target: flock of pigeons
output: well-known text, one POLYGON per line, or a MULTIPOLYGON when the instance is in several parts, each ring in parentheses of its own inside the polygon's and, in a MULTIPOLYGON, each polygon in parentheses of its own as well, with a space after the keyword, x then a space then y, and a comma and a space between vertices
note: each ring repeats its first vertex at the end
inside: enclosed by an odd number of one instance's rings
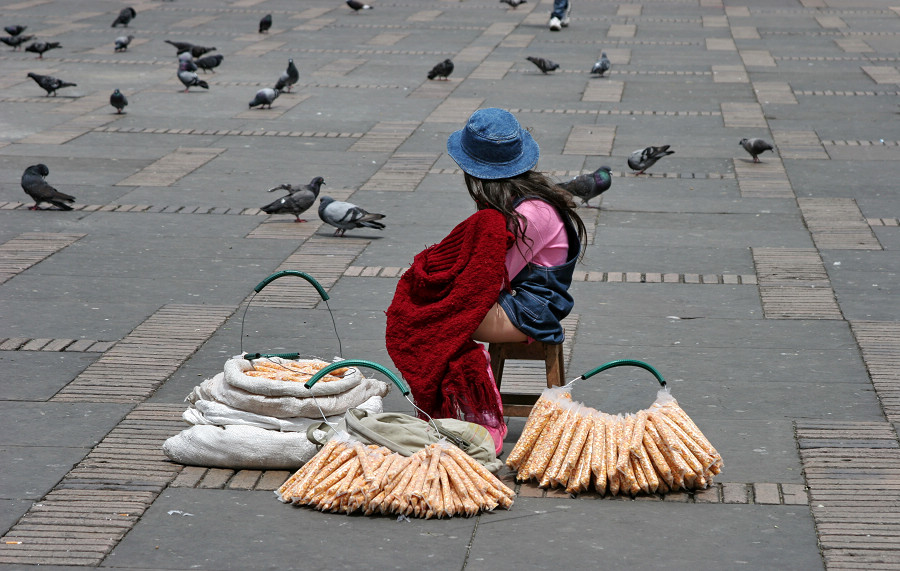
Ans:
MULTIPOLYGON (((208 54, 217 48, 166 39, 165 42, 175 47, 178 60, 177 76, 188 92, 192 86, 209 90, 209 84, 196 73, 198 69, 213 73, 225 58, 220 54, 208 54)), ((360 228, 384 229, 383 214, 371 213, 353 204, 322 195, 317 213, 322 221, 336 228, 334 236, 343 236, 346 230, 360 228)), ((296 222, 307 222, 299 217, 314 204, 325 181, 320 175, 305 185, 281 184, 268 191, 285 190, 289 194, 261 208, 267 214, 293 214, 296 222)), ((43 164, 28 166, 22 176, 21 186, 36 203, 29 209, 38 210, 41 203, 48 203, 61 210, 70 210, 75 198, 56 189, 45 180, 50 170, 43 164)), ((611 167, 602 166, 594 172, 577 176, 558 185, 582 201, 583 206, 591 208, 589 202, 610 188, 612 182, 611 167)), ((299 71, 290 58, 287 67, 273 87, 260 89, 249 103, 249 107, 271 108, 273 102, 283 92, 289 92, 299 80, 299 71)), ((627 165, 639 176, 663 158, 674 153, 667 144, 635 150, 627 159, 627 165)), ((78 85, 51 76, 27 73, 50 97, 60 89, 78 85)), ((739 143, 752 157, 754 163, 759 163, 759 154, 774 150, 771 144, 760 138, 743 138, 739 143)), ((3 28, 10 36, 0 38, 2 42, 18 50, 22 44, 32 39, 33 35, 22 35, 27 26, 13 25, 3 28)), ((447 80, 454 69, 454 63, 448 57, 434 66, 427 74, 428 80, 447 80)), ((42 58, 44 52, 61 47, 59 42, 36 41, 24 48, 42 58)), ((603 78, 611 69, 611 62, 604 51, 589 72, 603 78)), ((529 60, 545 74, 560 68, 559 64, 543 57, 527 56, 529 60)), ((128 7, 121 10, 111 26, 126 26, 138 15, 133 8, 128 7)), ((116 88, 110 97, 110 104, 120 114, 128 104, 127 97, 116 88)), ((135 36, 125 35, 115 39, 115 52, 126 51, 135 36)), ((258 30, 260 34, 268 33, 273 23, 272 15, 268 14, 259 21, 258 30)), ((371 5, 355 0, 346 0, 347 5, 355 12, 372 9, 371 5)), ((514 8, 528 0, 499 0, 514 8)))

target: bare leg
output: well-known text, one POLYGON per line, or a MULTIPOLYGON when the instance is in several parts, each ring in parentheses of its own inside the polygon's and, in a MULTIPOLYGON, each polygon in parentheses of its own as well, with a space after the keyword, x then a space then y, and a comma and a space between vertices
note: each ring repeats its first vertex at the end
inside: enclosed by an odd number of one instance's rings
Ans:
POLYGON ((515 327, 499 303, 495 303, 489 311, 479 326, 472 335, 472 340, 489 343, 524 342, 528 339, 526 335, 515 327))

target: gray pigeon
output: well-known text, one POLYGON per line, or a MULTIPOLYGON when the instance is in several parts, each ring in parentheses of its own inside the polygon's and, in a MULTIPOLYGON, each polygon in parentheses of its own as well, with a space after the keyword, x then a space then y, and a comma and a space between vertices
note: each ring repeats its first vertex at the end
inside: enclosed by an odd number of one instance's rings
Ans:
POLYGON ((611 65, 610 61, 607 56, 605 52, 602 52, 600 58, 593 66, 590 73, 602 77, 610 69, 611 65))
POLYGON ((112 24, 111 27, 115 27, 121 24, 123 27, 127 27, 129 22, 136 17, 136 11, 130 7, 126 7, 121 10, 117 17, 112 24))
POLYGON ((30 72, 26 75, 31 78, 42 88, 47 92, 47 96, 51 95, 56 96, 56 90, 72 86, 77 86, 77 84, 64 81, 52 76, 46 75, 42 75, 30 72))
POLYGON ((535 65, 545 74, 551 71, 553 71, 559 68, 559 64, 552 61, 548 59, 539 57, 529 56, 525 58, 531 62, 535 65))
POLYGON ((194 59, 199 58, 205 54, 209 52, 214 51, 218 48, 214 47, 208 47, 196 45, 192 45, 189 51, 194 59))
POLYGON ((771 144, 764 140, 759 138, 742 138, 739 143, 753 158, 753 162, 757 163, 761 162, 758 157, 758 155, 768 150, 774 152, 773 147, 771 144))
POLYGON ((664 146, 654 147, 653 146, 642 149, 635 150, 629 157, 627 161, 628 166, 637 172, 634 174, 644 174, 645 171, 656 163, 661 157, 675 153, 669 150, 669 145, 664 146))
POLYGON ((25 47, 25 51, 39 54, 37 58, 42 59, 43 53, 55 49, 62 47, 59 42, 48 42, 36 41, 31 44, 25 47))
POLYGON ((607 166, 602 166, 592 173, 580 175, 568 181, 558 185, 574 196, 580 198, 584 207, 592 208, 588 203, 589 200, 598 196, 610 188, 611 184, 611 169, 607 166))
POLYGON ((178 54, 179 68, 188 71, 197 71, 198 67, 192 58, 189 52, 183 52, 178 54))
POLYGON ((266 105, 270 109, 273 102, 279 96, 280 92, 278 89, 264 88, 257 91, 253 100, 249 101, 249 107, 251 108, 259 106, 264 109, 266 105))
POLYGON ((319 218, 325 223, 337 228, 333 236, 343 236, 346 230, 365 227, 381 230, 385 228, 384 224, 376 221, 385 218, 384 214, 370 213, 352 203, 337 201, 327 196, 322 196, 318 210, 319 218))
POLYGON ((513 8, 516 8, 521 4, 527 3, 527 0, 500 0, 501 3, 503 3, 507 4, 513 8))
POLYGON ((347 5, 357 13, 361 10, 368 10, 373 8, 372 6, 364 3, 357 0, 346 0, 347 5))
POLYGON ((117 110, 117 114, 123 113, 123 109, 128 105, 128 101, 124 94, 121 93, 119 89, 115 89, 110 98, 110 104, 117 110))
POLYGON ((121 36, 115 39, 115 52, 127 51, 127 49, 134 37, 132 34, 127 36, 121 36))
POLYGON ((262 34, 263 33, 267 33, 272 26, 273 22, 272 14, 267 14, 259 21, 258 32, 262 34))
POLYGON ((196 72, 188 70, 185 64, 189 62, 183 62, 179 67, 177 74, 178 78, 185 87, 184 92, 188 92, 191 86, 197 86, 205 89, 209 89, 209 85, 205 81, 200 79, 196 72))
POLYGON ((75 201, 74 197, 60 192, 46 182, 44 178, 49 174, 49 168, 44 164, 38 164, 27 167, 22 175, 21 184, 23 189, 35 202, 34 206, 29 208, 29 210, 39 210, 39 203, 46 202, 55 206, 59 209, 68 211, 74 209, 66 203, 75 201))
POLYGON ((451 74, 454 69, 454 63, 448 58, 437 64, 431 69, 427 75, 429 80, 440 79, 447 80, 449 75, 451 74))
POLYGON ((16 25, 10 25, 3 28, 9 35, 14 37, 20 35, 28 26, 16 25))
POLYGON ((291 58, 285 71, 280 76, 275 85, 275 90, 290 92, 292 86, 298 82, 299 78, 299 71, 295 65, 292 58, 291 58))
POLYGON ((8 45, 14 49, 14 51, 18 51, 21 47, 22 44, 30 40, 35 36, 31 35, 26 35, 24 36, 20 36, 0 37, 0 41, 8 45))
POLYGON ((204 70, 204 73, 211 71, 215 73, 214 69, 220 65, 224 58, 224 56, 220 54, 215 54, 202 57, 194 62, 197 67, 204 70))
POLYGON ((260 208, 265 212, 269 214, 294 214, 296 218, 294 222, 306 222, 306 220, 301 219, 299 215, 309 209, 314 203, 319 194, 321 186, 325 184, 323 177, 315 177, 309 184, 296 188, 289 184, 283 184, 268 190, 271 192, 278 190, 287 190, 290 194, 260 208))

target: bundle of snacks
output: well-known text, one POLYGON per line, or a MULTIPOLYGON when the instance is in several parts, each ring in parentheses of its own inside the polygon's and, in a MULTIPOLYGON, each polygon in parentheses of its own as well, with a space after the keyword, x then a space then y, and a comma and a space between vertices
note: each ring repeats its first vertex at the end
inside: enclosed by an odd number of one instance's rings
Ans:
POLYGON ((571 394, 563 388, 552 388, 544 391, 528 418, 522 433, 505 464, 516 471, 518 481, 536 480, 540 487, 564 487, 568 493, 581 493, 591 488, 602 494, 664 493, 681 489, 689 490, 706 488, 723 467, 722 457, 666 389, 660 390, 655 401, 648 409, 625 415, 609 415, 571 400, 571 394))
POLYGON ((470 516, 499 506, 508 509, 513 503, 514 493, 476 461, 455 446, 444 441, 432 444, 408 457, 393 452, 382 446, 361 444, 343 433, 332 439, 306 464, 289 478, 276 492, 281 502, 306 505, 321 511, 410 516, 426 518, 440 518, 458 515, 470 516))

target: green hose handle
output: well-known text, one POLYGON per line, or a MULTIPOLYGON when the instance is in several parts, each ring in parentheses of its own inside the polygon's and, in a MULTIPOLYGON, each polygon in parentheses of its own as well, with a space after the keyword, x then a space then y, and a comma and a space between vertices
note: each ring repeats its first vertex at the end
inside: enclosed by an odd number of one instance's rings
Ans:
POLYGON ((410 388, 392 372, 376 362, 358 359, 347 359, 326 366, 321 369, 308 380, 304 385, 307 389, 311 389, 316 382, 330 372, 340 368, 353 366, 360 367, 360 366, 374 369, 383 373, 390 378, 392 382, 396 385, 404 396, 410 395, 410 388))
POLYGON ((586 379, 605 370, 616 367, 625 366, 635 366, 647 370, 655 377, 662 387, 666 387, 666 382, 658 371, 650 365, 642 361, 629 359, 622 359, 608 362, 582 375, 579 379, 586 379))
POLYGON ((323 300, 328 300, 329 296, 320 283, 311 276, 304 272, 296 270, 284 270, 272 274, 260 282, 253 290, 258 293, 269 284, 275 280, 288 275, 300 277, 304 279, 313 285, 323 300))

